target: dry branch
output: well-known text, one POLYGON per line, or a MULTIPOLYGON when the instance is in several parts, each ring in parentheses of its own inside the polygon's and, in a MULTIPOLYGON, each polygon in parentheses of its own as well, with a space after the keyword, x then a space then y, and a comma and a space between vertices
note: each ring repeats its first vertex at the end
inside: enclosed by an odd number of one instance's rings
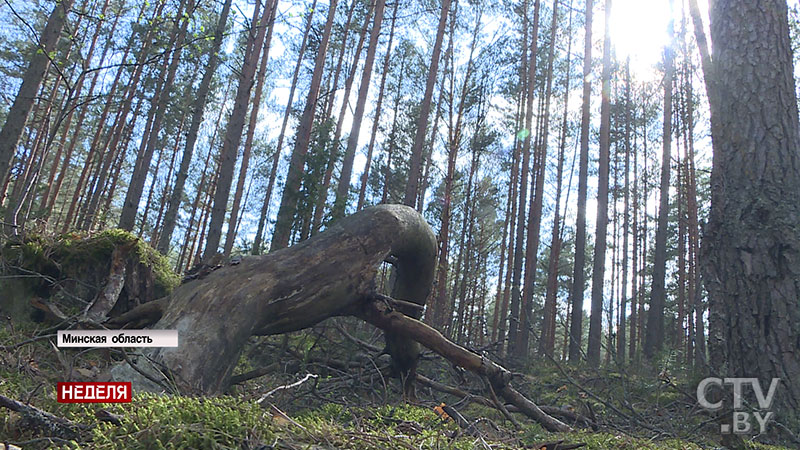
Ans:
POLYGON ((20 428, 34 430, 47 436, 52 437, 66 439, 77 439, 79 435, 80 426, 60 417, 47 412, 4 396, 0 394, 0 407, 4 407, 18 413, 21 417, 20 428))
POLYGON ((446 338, 438 331, 420 321, 393 310, 384 301, 367 301, 360 304, 353 314, 386 331, 391 331, 399 335, 413 339, 453 363, 486 378, 491 384, 496 393, 508 402, 517 407, 519 411, 538 422, 549 431, 571 431, 571 427, 545 413, 534 403, 515 390, 510 384, 512 375, 507 369, 488 359, 454 343, 446 338))

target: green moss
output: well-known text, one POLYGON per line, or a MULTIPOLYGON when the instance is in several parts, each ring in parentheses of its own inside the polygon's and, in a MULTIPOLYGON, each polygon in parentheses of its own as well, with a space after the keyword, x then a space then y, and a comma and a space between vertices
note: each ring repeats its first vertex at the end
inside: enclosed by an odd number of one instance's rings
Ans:
POLYGON ((104 449, 168 449, 198 448, 207 449, 240 448, 246 444, 253 447, 274 442, 274 434, 269 416, 254 402, 243 402, 231 397, 196 398, 177 396, 161 396, 150 394, 141 394, 136 396, 131 404, 93 405, 61 405, 64 417, 80 423, 97 423, 94 414, 96 410, 103 408, 122 417, 122 424, 118 426, 102 422, 92 429, 89 439, 91 448, 104 449))
POLYGON ((169 262, 165 256, 161 254, 135 235, 129 232, 119 229, 109 229, 88 237, 75 233, 64 235, 58 240, 54 249, 56 255, 61 260, 63 264, 81 267, 87 264, 108 263, 115 248, 122 247, 129 247, 139 262, 153 271, 157 288, 166 295, 180 283, 180 277, 171 270, 169 262))
MULTIPOLYGON (((348 408, 334 404, 326 404, 319 408, 301 413, 296 420, 306 431, 306 439, 311 438, 314 442, 344 449, 399 449, 406 448, 410 445, 415 448, 432 449, 437 448, 470 449, 474 448, 474 437, 464 436, 452 439, 458 427, 452 422, 445 422, 436 415, 431 408, 406 405, 390 405, 373 408, 348 408)), ((303 435, 296 435, 295 440, 304 440, 303 435)), ((494 448, 509 448, 497 446, 494 448)))
MULTIPOLYGON (((10 240, 0 251, 0 256, 7 268, 25 273, 29 272, 41 274, 54 279, 73 278, 91 282, 83 278, 94 275, 104 279, 113 253, 116 248, 128 248, 134 260, 153 272, 156 297, 167 295, 180 283, 180 277, 172 271, 168 259, 132 233, 118 229, 109 229, 96 234, 68 233, 55 238, 38 235, 27 235, 23 240, 10 240)), ((35 284, 41 279, 32 279, 35 284)))

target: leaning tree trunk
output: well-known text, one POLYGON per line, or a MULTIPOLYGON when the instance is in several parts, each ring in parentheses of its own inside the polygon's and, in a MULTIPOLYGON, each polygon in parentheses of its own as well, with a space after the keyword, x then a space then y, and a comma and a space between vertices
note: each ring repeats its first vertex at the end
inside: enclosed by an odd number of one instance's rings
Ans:
POLYGON ((392 371, 403 379, 405 392, 411 394, 419 352, 419 342, 454 363, 476 373, 489 382, 494 392, 551 431, 569 431, 570 427, 548 415, 510 385, 512 373, 485 357, 457 345, 418 320, 432 286, 437 247, 433 232, 420 214, 410 207, 399 205, 381 205, 365 209, 339 221, 326 231, 296 245, 261 256, 247 257, 237 264, 206 273, 176 289, 170 297, 143 305, 107 323, 111 328, 161 314, 154 329, 177 329, 180 347, 152 349, 146 352, 145 357, 114 368, 115 379, 134 381, 134 390, 162 390, 161 382, 182 393, 199 394, 223 393, 230 385, 232 372, 249 337, 255 335, 271 335, 304 329, 333 316, 350 315, 359 317, 384 330, 386 335, 386 350, 392 357, 392 371), (376 292, 376 276, 383 261, 390 261, 395 267, 391 298, 376 292))

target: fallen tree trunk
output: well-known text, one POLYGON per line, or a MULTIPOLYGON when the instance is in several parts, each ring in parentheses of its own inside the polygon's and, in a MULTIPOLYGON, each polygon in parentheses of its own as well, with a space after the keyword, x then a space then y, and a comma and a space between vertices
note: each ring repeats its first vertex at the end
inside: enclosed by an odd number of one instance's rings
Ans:
MULTIPOLYGON (((394 267, 392 296, 415 305, 424 305, 432 284, 436 252, 436 242, 432 230, 414 209, 398 205, 382 205, 367 209, 339 221, 326 231, 294 246, 264 255, 244 258, 239 264, 221 268, 178 287, 163 305, 163 315, 153 329, 178 329, 180 346, 176 348, 158 348, 145 352, 146 359, 139 358, 137 370, 128 370, 123 365, 114 370, 115 378, 137 380, 139 389, 160 390, 139 373, 143 371, 155 378, 165 374, 170 378, 169 385, 184 393, 205 394, 221 393, 227 388, 233 369, 248 338, 254 335, 270 335, 305 329, 330 317, 345 314, 346 309, 375 293, 375 277, 382 262, 390 257, 394 267)), ((397 372, 402 375, 413 371, 418 355, 418 345, 412 340, 387 333, 387 348, 397 372)), ((419 318, 421 308, 405 308, 405 313, 419 318)))
POLYGON ((436 241, 431 229, 414 209, 399 205, 383 205, 366 209, 340 221, 333 227, 297 245, 266 255, 246 258, 236 265, 220 268, 180 286, 166 301, 151 302, 147 312, 131 311, 127 317, 138 320, 144 317, 160 317, 153 329, 178 329, 180 347, 151 349, 136 361, 114 368, 114 378, 134 382, 134 389, 160 390, 167 385, 177 392, 195 394, 219 394, 229 386, 242 349, 250 336, 279 334, 304 329, 330 317, 342 315, 356 316, 384 330, 393 373, 403 378, 404 392, 412 397, 420 343, 454 363, 488 379, 496 393, 551 431, 569 431, 570 427, 547 414, 510 386, 511 373, 501 366, 448 340, 437 331, 418 320, 432 285, 436 253, 436 241), (393 263, 392 298, 376 293, 375 279, 379 266, 384 260, 393 263), (167 381, 161 387, 154 383, 160 379, 167 381))

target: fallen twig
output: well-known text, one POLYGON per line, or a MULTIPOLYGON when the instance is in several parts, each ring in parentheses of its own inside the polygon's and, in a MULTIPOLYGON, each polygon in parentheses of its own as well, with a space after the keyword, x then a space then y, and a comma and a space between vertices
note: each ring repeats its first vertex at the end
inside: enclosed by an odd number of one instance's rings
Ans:
POLYGON ((309 373, 304 377, 300 380, 294 383, 277 387, 277 388, 273 389, 262 396, 257 402, 259 404, 276 392, 282 390, 288 389, 299 386, 305 382, 309 379, 314 378, 314 379, 318 378, 318 375, 309 373))

